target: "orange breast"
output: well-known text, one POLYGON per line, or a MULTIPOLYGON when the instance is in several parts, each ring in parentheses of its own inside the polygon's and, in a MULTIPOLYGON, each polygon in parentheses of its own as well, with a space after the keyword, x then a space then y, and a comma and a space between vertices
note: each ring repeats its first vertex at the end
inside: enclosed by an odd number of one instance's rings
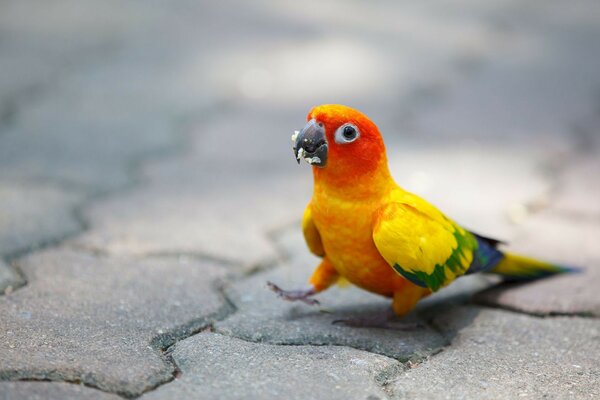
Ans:
POLYGON ((338 272, 352 283, 366 290, 390 297, 395 292, 405 286, 408 282, 394 271, 381 256, 374 244, 372 237, 372 222, 375 211, 379 208, 379 204, 371 201, 346 201, 330 198, 325 198, 315 195, 311 203, 313 219, 320 233, 326 254, 338 272))

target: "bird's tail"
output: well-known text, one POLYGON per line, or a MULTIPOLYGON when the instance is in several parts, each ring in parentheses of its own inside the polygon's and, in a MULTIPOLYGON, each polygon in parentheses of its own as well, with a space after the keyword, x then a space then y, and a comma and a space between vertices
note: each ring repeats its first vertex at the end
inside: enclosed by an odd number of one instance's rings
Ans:
POLYGON ((511 281, 524 281, 537 279, 557 274, 577 272, 581 271, 581 268, 563 266, 537 260, 519 255, 508 253, 504 253, 502 260, 493 268, 488 272, 500 275, 511 281))

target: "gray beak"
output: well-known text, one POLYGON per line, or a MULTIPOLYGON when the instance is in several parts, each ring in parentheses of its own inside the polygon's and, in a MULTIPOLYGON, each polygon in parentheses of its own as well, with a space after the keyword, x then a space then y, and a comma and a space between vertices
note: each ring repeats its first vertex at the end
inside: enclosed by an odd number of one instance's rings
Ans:
POLYGON ((312 119, 304 127, 301 131, 294 135, 293 139, 294 143, 293 149, 296 159, 300 164, 300 160, 303 159, 312 165, 320 167, 325 167, 327 163, 328 147, 325 134, 325 130, 322 123, 319 123, 312 119))

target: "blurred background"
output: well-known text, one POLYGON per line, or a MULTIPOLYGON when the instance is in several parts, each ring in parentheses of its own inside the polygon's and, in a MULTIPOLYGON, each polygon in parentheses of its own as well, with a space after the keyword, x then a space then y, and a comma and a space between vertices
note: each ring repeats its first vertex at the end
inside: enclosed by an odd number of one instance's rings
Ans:
POLYGON ((510 240, 531 215, 553 204, 568 216, 599 211, 597 142, 600 134, 600 5, 596 0, 556 1, 527 0, 338 1, 174 1, 2 0, 0 6, 0 254, 7 256, 69 236, 74 246, 112 254, 200 254, 250 266, 265 263, 276 255, 268 235, 298 220, 311 193, 312 178, 308 165, 296 166, 289 136, 303 126, 308 109, 320 103, 342 103, 362 110, 379 125, 387 144, 393 173, 400 185, 424 196, 455 219, 478 232, 510 240))

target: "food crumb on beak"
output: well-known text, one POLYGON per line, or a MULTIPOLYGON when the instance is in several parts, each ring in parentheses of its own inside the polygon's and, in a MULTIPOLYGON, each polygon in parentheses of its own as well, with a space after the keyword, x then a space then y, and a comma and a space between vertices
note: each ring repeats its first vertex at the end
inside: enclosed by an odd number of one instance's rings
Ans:
POLYGON ((295 130, 293 135, 291 137, 291 141, 295 143, 296 140, 298 135, 299 135, 299 131, 297 130, 295 130))
POLYGON ((319 163, 321 162, 321 159, 319 157, 315 156, 311 158, 306 157, 305 160, 308 164, 319 163))
POLYGON ((304 148, 300 148, 297 153, 297 160, 299 160, 303 158, 304 158, 304 148))

